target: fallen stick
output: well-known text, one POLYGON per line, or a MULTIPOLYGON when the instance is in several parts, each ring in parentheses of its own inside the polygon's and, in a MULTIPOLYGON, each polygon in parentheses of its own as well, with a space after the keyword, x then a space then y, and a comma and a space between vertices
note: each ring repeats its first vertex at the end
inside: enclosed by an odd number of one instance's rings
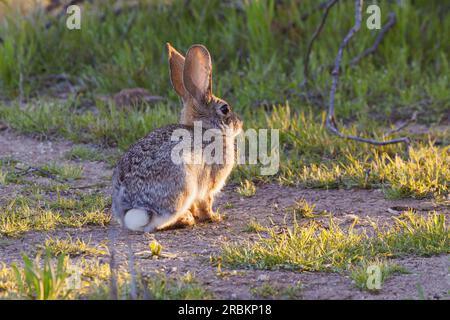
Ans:
POLYGON ((28 168, 24 169, 23 169, 16 167, 15 168, 17 171, 14 173, 18 176, 24 176, 30 174, 32 174, 36 172, 41 174, 43 176, 56 181, 59 182, 63 183, 65 181, 60 179, 55 175, 53 174, 48 171, 38 167, 28 166, 28 168))

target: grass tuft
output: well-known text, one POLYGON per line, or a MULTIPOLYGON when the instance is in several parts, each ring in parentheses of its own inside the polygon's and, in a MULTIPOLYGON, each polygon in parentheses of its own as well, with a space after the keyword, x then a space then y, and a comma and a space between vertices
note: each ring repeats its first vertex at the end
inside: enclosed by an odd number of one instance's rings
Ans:
POLYGON ((376 291, 380 290, 384 282, 389 278, 396 274, 404 274, 409 273, 405 268, 399 265, 385 260, 376 259, 372 261, 365 261, 356 266, 351 268, 350 276, 353 281, 357 287, 363 290, 372 291, 376 291), (369 277, 373 274, 369 268, 378 268, 380 273, 379 284, 379 288, 371 282, 369 277))
POLYGON ((255 219, 251 219, 247 224, 244 230, 245 232, 249 232, 256 233, 262 232, 267 230, 267 228, 262 225, 257 221, 255 219))
POLYGON ((240 195, 246 197, 251 197, 255 195, 256 193, 256 187, 254 183, 250 180, 244 180, 244 181, 240 183, 240 186, 236 188, 236 192, 240 195))
POLYGON ((254 297, 261 299, 261 298, 266 299, 298 299, 302 297, 302 290, 303 286, 299 281, 294 285, 289 285, 285 287, 278 286, 267 282, 262 285, 257 287, 252 288, 250 291, 254 297))
POLYGON ((273 228, 267 230, 267 235, 261 236, 258 241, 241 244, 224 244, 222 255, 223 262, 232 266, 247 266, 259 269, 271 269, 282 268, 311 271, 340 271, 345 270, 350 266, 373 258, 400 256, 407 254, 414 254, 424 256, 450 252, 450 244, 449 229, 446 223, 444 214, 431 213, 425 218, 412 213, 408 213, 394 221, 393 225, 384 230, 378 227, 375 231, 377 236, 369 236, 366 231, 355 231, 353 225, 346 230, 339 227, 331 217, 327 227, 313 220, 306 225, 295 224, 281 233, 273 228))
MULTIPOLYGON (((56 260, 51 258, 49 253, 42 262, 40 254, 33 260, 23 255, 24 267, 13 264, 9 269, 5 264, 1 264, 0 273, 0 298, 44 300, 49 299, 110 299, 110 282, 111 271, 108 263, 101 263, 97 260, 93 261, 82 259, 76 263, 62 253, 56 260)), ((182 276, 169 278, 160 274, 145 276, 140 275, 138 283, 140 286, 138 299, 208 299, 213 296, 199 284, 191 272, 182 276)), ((120 269, 117 275, 118 283, 119 299, 130 299, 130 274, 120 269)))
POLYGON ((87 195, 78 203, 71 200, 58 200, 42 207, 26 198, 16 198, 0 208, 2 212, 0 216, 0 236, 17 237, 28 231, 46 231, 64 227, 80 228, 84 226, 94 225, 104 227, 111 221, 111 217, 106 211, 106 207, 110 201, 97 195, 87 195))
POLYGON ((105 244, 101 243, 97 246, 91 246, 90 241, 86 242, 79 238, 74 239, 69 235, 66 239, 50 238, 52 237, 47 238, 43 246, 44 250, 52 255, 57 256, 63 255, 67 256, 72 257, 83 255, 100 256, 108 254, 107 248, 105 244))

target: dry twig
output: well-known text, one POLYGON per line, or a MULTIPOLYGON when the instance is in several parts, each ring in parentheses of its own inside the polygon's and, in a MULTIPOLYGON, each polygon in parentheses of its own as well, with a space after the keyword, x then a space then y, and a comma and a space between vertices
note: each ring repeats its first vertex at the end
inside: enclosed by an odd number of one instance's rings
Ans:
POLYGON ((388 21, 383 27, 375 40, 374 44, 369 48, 364 51, 360 54, 352 59, 348 65, 352 66, 358 63, 363 58, 369 55, 374 53, 378 48, 380 44, 384 38, 388 30, 392 28, 395 25, 396 21, 396 16, 394 12, 390 12, 388 17, 388 21))
POLYGON ((411 124, 416 122, 418 113, 416 110, 412 115, 410 119, 401 124, 397 127, 390 130, 386 133, 385 132, 385 136, 388 136, 398 132, 404 129, 411 124))
POLYGON ((334 68, 332 72, 332 83, 330 93, 328 114, 326 120, 326 127, 333 133, 341 138, 346 139, 353 140, 374 145, 386 145, 399 143, 403 143, 409 147, 410 140, 408 137, 404 137, 385 141, 381 141, 350 135, 345 135, 338 129, 335 117, 335 97, 339 76, 339 72, 344 48, 346 47, 353 36, 360 29, 362 18, 362 6, 363 0, 355 0, 355 23, 341 43, 335 61, 334 68))
POLYGON ((50 172, 39 167, 28 166, 28 167, 24 169, 16 166, 14 169, 19 170, 14 173, 18 176, 24 176, 30 174, 39 173, 40 175, 56 181, 62 183, 66 182, 65 181, 60 179, 55 175, 50 172))
POLYGON ((336 4, 338 0, 331 0, 326 3, 325 7, 325 11, 322 17, 322 19, 319 25, 315 31, 311 39, 310 39, 304 61, 304 83, 306 84, 308 79, 309 67, 309 60, 312 49, 313 44, 321 32, 325 23, 330 9, 336 4))

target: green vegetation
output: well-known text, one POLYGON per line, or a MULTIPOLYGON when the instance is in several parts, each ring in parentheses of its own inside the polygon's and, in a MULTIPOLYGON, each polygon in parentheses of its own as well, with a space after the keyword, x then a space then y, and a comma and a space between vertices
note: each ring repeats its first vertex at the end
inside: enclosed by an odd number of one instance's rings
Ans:
POLYGON ((90 245, 90 241, 86 242, 79 238, 73 239, 70 235, 63 239, 54 238, 50 237, 45 240, 43 247, 45 251, 55 256, 65 255, 72 257, 76 256, 83 255, 99 256, 108 254, 105 243, 101 243, 97 246, 90 245))
POLYGON ((76 145, 69 151, 65 154, 66 158, 72 160, 81 160, 96 161, 100 161, 104 159, 104 158, 98 151, 83 145, 76 145))
POLYGON ((316 212, 315 208, 315 204, 311 204, 307 201, 304 199, 296 200, 295 205, 288 209, 293 212, 295 218, 314 218, 323 215, 327 214, 327 212, 326 211, 322 212, 316 212))
MULTIPOLYGON (((282 3, 249 1, 240 5, 214 0, 205 5, 200 1, 191 1, 188 9, 179 1, 164 3, 140 1, 135 8, 124 8, 118 16, 110 5, 99 3, 84 5, 82 30, 78 31, 68 30, 63 19, 52 18, 41 11, 18 17, 13 11, 6 13, 0 33, 3 43, 0 47, 0 91, 12 100, 10 104, 0 104, 0 120, 17 131, 47 137, 57 135, 78 142, 124 149, 154 128, 176 121, 179 110, 179 101, 170 85, 164 47, 167 40, 183 52, 193 43, 204 43, 213 55, 216 73, 214 87, 217 94, 225 97, 243 117, 247 128, 280 128, 281 170, 275 178, 282 183, 318 188, 382 188, 388 197, 445 197, 448 193, 450 177, 448 144, 450 140, 448 130, 433 130, 428 134, 414 134, 410 158, 401 145, 375 147, 333 137, 324 127, 326 99, 330 78, 327 66, 332 63, 340 41, 353 22, 353 2, 340 2, 331 10, 322 34, 314 46, 310 61, 313 80, 307 87, 303 87, 303 60, 307 44, 321 17, 314 1, 298 2, 291 0, 282 3), (99 97, 129 87, 145 87, 153 94, 165 96, 169 100, 141 109, 123 110, 99 97), (77 92, 61 102, 52 98, 55 76, 61 75, 77 92), (17 97, 28 99, 26 103, 18 103, 17 97)), ((450 26, 449 17, 433 14, 441 8, 438 3, 405 1, 400 5, 385 2, 382 12, 395 11, 398 20, 374 54, 342 72, 336 104, 337 112, 344 124, 356 120, 357 125, 347 125, 344 132, 382 139, 388 139, 388 128, 396 120, 408 120, 413 111, 418 111, 420 123, 438 124, 445 119, 450 97, 447 89, 449 66, 446 54, 450 49, 445 33, 438 31, 450 26)), ((372 44, 378 32, 362 27, 344 55, 343 65, 372 44)), ((234 179, 244 184, 240 189, 245 196, 253 193, 247 181, 267 181, 269 177, 259 176, 256 166, 241 166, 233 174, 234 179)), ((77 146, 66 155, 71 159, 102 160, 101 153, 85 147, 77 146)), ((81 170, 49 167, 69 180, 81 175, 81 170)), ((7 171, 1 170, 0 183, 11 181, 7 171)), ((117 159, 106 157, 110 164, 117 159)))
MULTIPOLYGON (((176 98, 169 85, 167 66, 163 56, 165 43, 169 41, 183 52, 193 43, 204 43, 212 51, 218 76, 215 81, 216 91, 220 94, 233 91, 229 98, 239 111, 254 105, 259 101, 303 101, 296 90, 303 79, 302 68, 304 55, 309 39, 321 18, 321 11, 316 9, 316 1, 305 1, 300 6, 293 0, 277 4, 273 1, 226 4, 219 0, 209 1, 206 5, 201 1, 192 1, 187 10, 181 0, 168 3, 145 1, 139 2, 138 8, 123 8, 121 15, 114 12, 115 8, 105 3, 84 4, 82 30, 73 31, 66 28, 64 19, 53 18, 40 12, 32 13, 28 17, 18 16, 13 11, 6 15, 0 33, 3 43, 0 49, 0 78, 1 90, 11 97, 32 96, 56 81, 54 76, 64 74, 70 84, 83 87, 83 94, 75 98, 80 100, 92 98, 91 92, 112 92, 131 87, 144 87, 157 94, 176 98), (301 18, 304 13, 310 13, 306 20, 301 18)), ((428 117, 439 117, 433 112, 445 111, 445 101, 449 101, 447 89, 449 66, 446 54, 449 50, 446 34, 439 30, 449 30, 450 18, 433 13, 439 12, 440 4, 426 1, 414 2, 406 1, 400 6, 393 3, 383 3, 383 12, 393 11, 398 15, 394 33, 390 31, 375 54, 365 59, 358 65, 342 73, 342 89, 337 101, 339 113, 347 116, 362 115, 367 112, 403 115, 411 110, 429 109, 428 117)), ((343 1, 331 10, 327 24, 313 50, 310 67, 315 77, 311 88, 320 92, 329 84, 329 75, 325 66, 332 63, 337 47, 353 22, 353 3, 343 1)), ((344 57, 344 64, 372 44, 377 32, 362 27, 344 57)), ((315 103, 314 98, 308 97, 305 103, 315 103)))
POLYGON ((260 286, 255 287, 250 290, 253 296, 260 299, 297 299, 301 298, 302 286, 300 282, 299 282, 294 285, 289 285, 285 287, 280 288, 271 284, 267 282, 260 286))
POLYGON ((236 188, 236 192, 240 195, 246 197, 251 197, 255 195, 256 193, 256 187, 254 183, 252 181, 248 180, 245 180, 241 182, 239 187, 236 188))
POLYGON ((151 251, 152 256, 159 256, 161 253, 163 248, 161 244, 158 241, 154 240, 149 244, 150 253, 151 251))
POLYGON ((0 168, 0 185, 5 185, 7 181, 7 173, 6 173, 2 170, 0 168))
POLYGON ((10 183, 16 183, 19 179, 19 178, 16 173, 15 175, 14 169, 18 162, 18 161, 10 157, 5 157, 7 158, 0 158, 0 185, 6 185, 10 183))
POLYGON ((383 228, 374 225, 374 236, 369 236, 366 230, 354 230, 354 224, 347 230, 341 229, 331 217, 327 227, 311 219, 307 226, 295 224, 280 232, 275 228, 268 229, 265 235, 260 237, 259 241, 242 244, 225 244, 221 255, 223 263, 232 266, 247 266, 259 269, 270 269, 283 268, 296 270, 319 271, 342 271, 355 264, 379 257, 390 257, 411 254, 426 256, 450 252, 450 232, 443 214, 431 213, 426 217, 419 216, 411 212, 406 212, 399 218, 394 218, 394 225, 383 228))
POLYGON ((59 165, 55 163, 50 163, 50 164, 43 166, 41 169, 57 176, 64 180, 74 180, 79 179, 82 177, 83 171, 82 167, 68 164, 59 165))
POLYGON ((5 184, 13 183, 30 184, 30 182, 23 179, 27 175, 35 175, 50 178, 60 183, 64 183, 66 181, 77 180, 82 178, 83 172, 82 166, 69 164, 58 164, 53 162, 40 166, 33 167, 16 160, 8 158, 2 158, 0 161, 0 183, 5 184))
POLYGON ((244 228, 245 233, 246 232, 251 232, 256 233, 266 231, 266 228, 257 221, 253 219, 247 223, 245 230, 244 228))
POLYGON ((16 264, 12 265, 13 270, 16 278, 17 292, 13 292, 12 295, 16 294, 21 298, 25 298, 39 300, 50 300, 63 299, 67 297, 70 291, 66 287, 66 280, 70 275, 67 271, 65 257, 62 255, 58 258, 56 263, 53 263, 48 256, 44 259, 42 268, 40 261, 40 255, 37 256, 34 261, 29 258, 25 255, 23 255, 24 268, 20 269, 16 264))
POLYGON ((25 198, 17 198, 4 205, 1 205, 0 210, 2 213, 0 216, 0 236, 17 237, 24 233, 32 230, 39 231, 45 231, 52 230, 56 228, 66 227, 79 228, 90 225, 105 226, 110 223, 111 217, 105 210, 109 202, 103 198, 98 196, 94 198, 90 195, 84 197, 78 202, 75 200, 61 200, 61 198, 53 204, 41 206, 25 198))
POLYGON ((143 111, 135 110, 131 112, 119 110, 114 106, 101 103, 97 104, 96 112, 90 111, 79 113, 70 101, 62 103, 40 102, 28 105, 24 110, 17 105, 6 107, 0 106, 0 118, 9 124, 12 128, 24 133, 32 133, 44 137, 57 134, 78 143, 95 143, 106 146, 117 146, 124 149, 146 134, 151 130, 166 124, 176 122, 176 113, 166 106, 148 107, 143 111))
MULTIPOLYGON (((291 114, 289 108, 285 109, 278 108, 271 115, 268 122, 271 127, 277 127, 281 129, 280 142, 289 150, 281 160, 283 164, 279 177, 279 181, 284 184, 298 184, 306 187, 323 188, 350 188, 354 187, 365 188, 372 188, 383 187, 390 197, 416 197, 420 198, 433 195, 439 197, 447 195, 449 191, 450 171, 448 164, 450 160, 449 146, 443 147, 437 147, 430 143, 416 143, 410 148, 408 158, 397 152, 401 151, 398 146, 386 146, 378 149, 374 147, 340 139, 329 135, 324 128, 324 117, 321 123, 315 123, 311 115, 307 116, 301 113, 297 116, 291 114)), ((351 132, 354 133, 354 126, 351 132)))
POLYGON ((365 261, 361 263, 357 266, 352 269, 350 275, 356 286, 361 289, 371 291, 377 291, 377 289, 368 287, 367 283, 369 278, 368 267, 378 267, 381 274, 380 283, 380 288, 387 279, 396 274, 404 274, 409 272, 405 268, 394 263, 377 259, 373 261, 365 261))
POLYGON ((82 145, 75 145, 72 149, 65 154, 65 157, 70 160, 79 161, 102 161, 106 162, 110 166, 114 166, 118 158, 121 154, 121 152, 115 148, 107 150, 101 148, 97 148, 92 146, 82 145))
MULTIPOLYGON (((382 188, 390 198, 409 197, 421 198, 430 196, 444 197, 449 193, 450 170, 448 164, 450 160, 449 146, 439 147, 430 142, 415 142, 410 149, 408 159, 404 155, 404 150, 399 146, 389 146, 378 148, 336 138, 327 133, 323 121, 317 123, 312 115, 301 113, 297 115, 291 113, 290 108, 276 108, 266 119, 261 127, 281 128, 280 143, 282 148, 280 173, 276 177, 281 184, 298 184, 306 187, 321 188, 350 188, 354 187, 365 188, 382 188)), ((132 124, 133 120, 124 116, 122 128, 130 134, 120 134, 121 129, 113 126, 107 131, 102 125, 99 139, 92 137, 86 140, 90 142, 112 141, 112 145, 117 144, 125 147, 159 124, 151 121, 151 127, 141 125, 148 122, 135 120, 142 126, 132 124), (135 131, 128 131, 130 123, 133 128, 142 128, 135 131)), ((251 164, 239 168, 235 177, 241 179, 241 185, 237 190, 242 196, 252 196, 256 190, 251 178, 267 179, 267 177, 259 177, 251 164)), ((63 179, 75 179, 80 177, 82 172, 79 166, 50 164, 42 168, 63 179)), ((87 130, 75 129, 72 133, 77 141, 83 137, 78 134, 79 130, 88 135, 90 130, 97 130, 88 124, 87 130)), ((3 173, 4 181, 13 181, 13 174, 3 173)), ((62 117, 83 117, 67 113, 62 113, 62 117)), ((89 152, 77 150, 78 153, 90 158, 89 152)), ((62 130, 70 130, 70 125, 63 125, 62 130)), ((21 112, 11 112, 15 118, 21 112)), ((51 111, 48 116, 56 116, 51 111)), ((355 133, 355 126, 350 132, 355 133)), ((159 121, 161 126, 165 121, 159 121)))
MULTIPOLYGON (((62 299, 107 299, 111 297, 110 287, 111 271, 108 264, 83 260, 76 264, 62 253, 56 260, 51 258, 49 253, 42 260, 40 254, 33 260, 23 254, 23 268, 15 264, 10 268, 3 264, 0 270, 0 298, 17 299, 49 300, 62 299)), ((144 277, 140 275, 138 283, 146 288, 139 287, 139 292, 147 296, 140 295, 137 299, 204 299, 211 298, 211 294, 200 285, 190 272, 180 277, 168 278, 159 274, 153 274, 144 277)), ((120 269, 117 274, 118 298, 123 299, 130 299, 130 274, 120 269)))
MULTIPOLYGON (((450 52, 449 36, 450 20, 445 4, 426 0, 382 1, 382 22, 386 21, 388 12, 395 11, 397 20, 374 53, 349 67, 350 60, 372 45, 380 31, 361 28, 344 52, 339 85, 335 99, 338 124, 344 133, 382 140, 409 135, 412 141, 408 151, 403 145, 375 146, 340 139, 326 130, 325 121, 330 82, 330 68, 341 41, 353 23, 353 1, 340 1, 330 12, 322 33, 314 45, 310 59, 310 79, 305 79, 303 73, 305 54, 310 39, 322 17, 317 1, 276 0, 260 1, 189 1, 188 7, 183 0, 165 1, 140 0, 113 5, 100 1, 83 3, 82 30, 68 30, 64 17, 36 10, 24 15, 8 9, 0 14, 0 125, 41 140, 63 138, 77 144, 60 159, 38 166, 11 158, 0 158, 0 188, 17 189, 20 195, 0 199, 0 247, 9 245, 10 237, 18 237, 29 231, 48 231, 60 228, 81 228, 90 225, 104 227, 110 223, 111 199, 91 189, 106 191, 104 180, 92 186, 73 183, 85 177, 80 161, 103 161, 112 166, 123 151, 154 128, 178 121, 180 102, 170 84, 165 44, 167 40, 182 53, 195 43, 205 44, 211 52, 214 65, 213 87, 216 95, 225 98, 242 117, 246 128, 280 130, 280 170, 275 176, 260 176, 259 165, 240 165, 233 171, 231 179, 238 186, 234 189, 241 197, 255 197, 260 183, 271 182, 304 188, 381 189, 387 198, 427 198, 440 203, 448 202, 450 186, 450 131, 448 127, 450 52), (116 106, 111 96, 121 89, 143 87, 151 93, 165 98, 157 103, 127 108, 116 106), (427 128, 412 132, 391 130, 399 123, 408 120, 417 111, 417 124, 427 128), (38 176, 48 178, 31 181, 38 176)), ((217 276, 224 277, 237 274, 221 270, 222 265, 240 268, 277 269, 342 272, 348 273, 358 287, 366 290, 367 266, 380 266, 383 281, 404 269, 390 262, 389 258, 407 255, 426 256, 450 252, 449 231, 446 220, 449 212, 421 215, 411 212, 404 213, 389 226, 361 227, 356 219, 350 228, 343 228, 330 216, 328 224, 322 220, 329 212, 317 212, 314 204, 300 198, 286 213, 294 215, 293 225, 273 226, 250 219, 242 230, 260 235, 256 241, 237 244, 226 243, 219 260, 217 276)), ((83 238, 57 238, 51 236, 40 246, 46 250, 45 259, 24 257, 20 265, 0 265, 0 297, 35 299, 109 298, 114 294, 110 289, 111 270, 108 264, 100 263, 98 257, 109 254, 103 243, 95 247, 83 238), (66 282, 74 261, 81 271, 81 289, 70 289, 66 282)), ((137 275, 138 299, 200 299, 213 297, 189 274, 175 279, 160 275, 137 275)), ((265 283, 250 290, 256 298, 301 298, 301 285, 281 288, 265 283)), ((117 273, 118 299, 132 298, 131 273, 120 269, 117 273)), ((168 256, 158 241, 149 244, 150 256, 168 256)), ((224 217, 218 213, 211 220, 220 221, 224 217)), ((223 209, 232 209, 233 203, 225 203, 223 209)), ((364 1, 363 16, 370 2, 364 1)))

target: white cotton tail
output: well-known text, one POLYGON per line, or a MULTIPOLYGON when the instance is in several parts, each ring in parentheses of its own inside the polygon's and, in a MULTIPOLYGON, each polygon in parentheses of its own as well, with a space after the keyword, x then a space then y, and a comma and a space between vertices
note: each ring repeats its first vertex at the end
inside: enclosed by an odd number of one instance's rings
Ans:
POLYGON ((128 211, 127 211, 124 218, 124 223, 126 227, 130 230, 135 231, 144 231, 144 227, 148 225, 150 221, 150 219, 149 215, 146 210, 140 209, 132 209, 128 211))

